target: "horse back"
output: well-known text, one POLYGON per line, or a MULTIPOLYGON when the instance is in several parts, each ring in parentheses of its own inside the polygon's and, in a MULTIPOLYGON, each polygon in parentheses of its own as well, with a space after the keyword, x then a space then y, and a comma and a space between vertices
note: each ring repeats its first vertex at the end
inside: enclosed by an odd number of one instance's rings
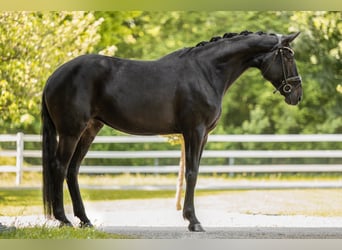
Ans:
POLYGON ((53 113, 62 115, 67 112, 71 113, 74 119, 75 114, 90 119, 97 119, 116 129, 133 134, 164 134, 180 132, 188 115, 195 112, 199 120, 203 120, 202 114, 207 113, 208 99, 208 91, 201 82, 198 72, 194 71, 184 59, 172 56, 153 61, 137 61, 97 55, 84 55, 68 62, 56 70, 49 79, 44 91, 48 102, 48 106, 54 109, 53 113))

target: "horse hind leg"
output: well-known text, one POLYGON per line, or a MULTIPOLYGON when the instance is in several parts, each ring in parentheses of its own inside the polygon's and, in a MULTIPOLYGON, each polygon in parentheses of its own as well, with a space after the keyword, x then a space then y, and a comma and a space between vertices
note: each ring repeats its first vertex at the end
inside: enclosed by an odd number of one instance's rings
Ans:
POLYGON ((95 137, 100 130, 103 126, 102 122, 95 120, 89 122, 87 127, 81 136, 80 140, 79 140, 75 151, 69 165, 67 175, 67 183, 73 206, 74 215, 80 219, 80 227, 93 227, 85 212, 84 204, 83 203, 79 188, 78 179, 78 174, 80 165, 88 150, 95 137))
POLYGON ((74 136, 59 134, 59 141, 56 154, 56 158, 55 165, 52 170, 53 182, 53 196, 52 207, 54 217, 61 222, 61 225, 73 226, 67 218, 65 214, 63 199, 63 185, 67 172, 68 166, 76 147, 77 143, 79 139, 79 136, 74 136))

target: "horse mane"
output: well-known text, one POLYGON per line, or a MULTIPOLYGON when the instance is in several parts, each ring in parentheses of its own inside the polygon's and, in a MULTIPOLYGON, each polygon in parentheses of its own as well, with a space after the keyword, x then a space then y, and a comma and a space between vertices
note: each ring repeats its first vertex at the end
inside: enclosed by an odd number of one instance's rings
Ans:
MULTIPOLYGON (((204 46, 211 43, 218 41, 222 39, 230 39, 234 37, 241 36, 247 36, 251 34, 263 35, 267 35, 268 34, 262 31, 260 31, 253 33, 255 32, 251 32, 246 30, 239 33, 235 33, 229 32, 231 33, 226 33, 221 37, 222 36, 217 36, 213 37, 208 41, 202 41, 198 43, 195 47, 199 47, 204 46)), ((269 35, 273 35, 275 34, 271 34, 269 35)))
POLYGON ((254 34, 262 36, 263 35, 277 35, 272 33, 269 34, 262 31, 254 32, 248 31, 246 30, 239 33, 235 33, 231 32, 230 33, 226 33, 221 37, 222 36, 217 36, 213 37, 208 41, 202 41, 197 44, 193 47, 184 48, 178 51, 177 50, 179 57, 181 57, 187 54, 193 50, 193 49, 203 47, 209 44, 210 44, 214 43, 223 39, 230 39, 235 38, 240 36, 241 37, 250 36, 248 35, 254 34))
POLYGON ((196 44, 195 46, 191 47, 187 47, 179 50, 174 53, 177 53, 179 57, 182 57, 186 55, 194 49, 197 48, 205 47, 206 45, 214 43, 223 39, 230 39, 238 37, 244 37, 248 36, 252 34, 261 36, 266 35, 277 36, 276 34, 272 33, 267 33, 262 31, 254 32, 253 32, 246 30, 239 33, 234 33, 232 32, 226 33, 221 37, 222 36, 217 36, 213 37, 208 41, 202 41, 196 44))

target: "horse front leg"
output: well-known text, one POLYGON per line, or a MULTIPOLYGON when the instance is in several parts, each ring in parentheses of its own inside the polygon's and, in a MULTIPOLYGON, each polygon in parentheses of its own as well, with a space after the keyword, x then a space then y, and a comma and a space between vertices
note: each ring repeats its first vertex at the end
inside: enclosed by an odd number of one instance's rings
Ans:
POLYGON ((204 232, 204 230, 196 216, 195 212, 194 201, 194 195, 197 179, 200 161, 203 149, 206 142, 207 134, 205 130, 206 129, 198 128, 188 133, 183 134, 185 142, 186 158, 186 169, 185 173, 186 183, 186 189, 184 203, 183 213, 183 217, 189 221, 189 225, 188 227, 189 231, 200 232, 204 232))

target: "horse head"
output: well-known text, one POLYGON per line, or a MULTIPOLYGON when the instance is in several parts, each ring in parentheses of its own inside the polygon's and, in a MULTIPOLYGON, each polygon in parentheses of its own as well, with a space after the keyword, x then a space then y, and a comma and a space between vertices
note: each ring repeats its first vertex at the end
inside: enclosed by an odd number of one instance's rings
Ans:
POLYGON ((296 105, 301 101, 302 97, 302 91, 301 78, 298 73, 294 57, 294 52, 290 45, 290 44, 300 33, 289 34, 291 35, 278 36, 278 43, 274 46, 272 50, 264 55, 262 59, 261 67, 260 68, 265 79, 271 82, 276 89, 274 92, 275 93, 279 91, 285 98, 286 103, 292 105, 296 105))

